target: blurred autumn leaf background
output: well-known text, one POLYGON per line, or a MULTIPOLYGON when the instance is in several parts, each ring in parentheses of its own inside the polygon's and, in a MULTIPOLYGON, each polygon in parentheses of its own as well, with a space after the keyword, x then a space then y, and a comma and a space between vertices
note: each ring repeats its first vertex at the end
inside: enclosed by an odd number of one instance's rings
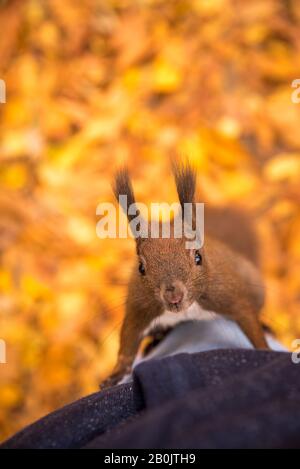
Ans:
POLYGON ((300 207, 300 106, 291 102, 291 82, 300 75, 300 10, 296 0, 251 0, 181 0, 168 2, 159 0, 43 0, 0 0, 0 76, 7 84, 7 103, 0 105, 0 337, 6 341, 8 363, 0 366, 0 439, 57 407, 96 390, 100 381, 110 372, 115 360, 127 278, 135 248, 130 240, 101 240, 96 237, 96 207, 99 202, 112 201, 110 182, 114 169, 123 161, 129 162, 139 201, 175 201, 175 193, 169 170, 169 157, 173 154, 188 155, 198 168, 202 194, 212 203, 241 204, 255 212, 262 243, 262 256, 268 294, 264 317, 288 346, 300 335, 300 207))

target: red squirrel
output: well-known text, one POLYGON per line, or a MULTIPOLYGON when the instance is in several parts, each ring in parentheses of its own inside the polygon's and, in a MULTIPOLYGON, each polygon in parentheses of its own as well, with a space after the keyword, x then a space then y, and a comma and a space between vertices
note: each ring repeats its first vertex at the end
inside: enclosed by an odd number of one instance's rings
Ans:
MULTIPOLYGON (((205 237, 203 246, 199 249, 186 249, 186 238, 150 238, 136 237, 136 261, 129 282, 125 316, 121 330, 120 345, 117 364, 111 376, 101 386, 106 387, 120 381, 124 374, 129 372, 138 348, 142 333, 152 320, 167 311, 175 312, 179 315, 195 302, 204 309, 223 315, 232 320, 236 321, 256 349, 268 349, 259 315, 264 303, 264 288, 258 266, 257 241, 250 219, 238 209, 205 207, 205 237)), ((196 180, 196 171, 188 162, 181 164, 177 162, 172 166, 180 204, 183 210, 185 204, 195 204, 196 180)), ((128 205, 136 204, 133 188, 127 169, 122 169, 115 175, 114 193, 118 201, 120 195, 127 195, 128 205)), ((127 213, 128 221, 132 221, 132 217, 127 213)))

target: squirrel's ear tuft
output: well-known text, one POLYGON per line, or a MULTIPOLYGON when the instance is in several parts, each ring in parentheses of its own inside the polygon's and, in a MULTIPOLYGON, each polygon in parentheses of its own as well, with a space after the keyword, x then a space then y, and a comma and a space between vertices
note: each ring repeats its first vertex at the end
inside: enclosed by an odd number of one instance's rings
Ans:
POLYGON ((184 203, 195 203, 196 181, 196 170, 192 166, 188 160, 184 162, 180 162, 177 160, 172 160, 172 167, 179 199, 182 209, 184 209, 184 203))
POLYGON ((130 223, 132 217, 128 215, 128 209, 131 205, 136 203, 135 201, 135 197, 131 181, 129 175, 128 169, 126 167, 118 170, 115 174, 113 185, 113 191, 115 196, 117 200, 120 204, 124 212, 127 216, 130 223), (120 196, 127 196, 127 203, 120 198, 120 196))
POLYGON ((126 195, 128 200, 128 205, 135 203, 135 199, 132 184, 129 175, 128 169, 127 168, 123 168, 118 170, 115 174, 113 186, 114 195, 119 203, 119 196, 122 195, 126 195))

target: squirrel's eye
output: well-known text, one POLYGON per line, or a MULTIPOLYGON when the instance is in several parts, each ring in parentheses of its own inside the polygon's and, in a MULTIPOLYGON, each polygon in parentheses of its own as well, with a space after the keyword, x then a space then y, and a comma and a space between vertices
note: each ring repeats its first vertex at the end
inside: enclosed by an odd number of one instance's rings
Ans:
POLYGON ((202 265, 202 257, 199 251, 196 251, 195 254, 195 264, 198 265, 202 265))
POLYGON ((145 273, 145 268, 143 262, 140 262, 139 265, 139 271, 141 275, 145 275, 146 271, 145 273))

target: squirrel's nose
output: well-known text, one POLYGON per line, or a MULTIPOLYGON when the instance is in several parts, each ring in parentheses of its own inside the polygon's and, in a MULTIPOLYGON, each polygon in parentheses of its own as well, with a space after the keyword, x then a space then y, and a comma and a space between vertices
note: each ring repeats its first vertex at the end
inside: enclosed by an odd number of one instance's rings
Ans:
POLYGON ((166 302, 173 305, 177 305, 180 304, 183 299, 184 294, 182 289, 178 286, 173 284, 171 285, 167 285, 165 288, 164 295, 163 295, 166 302))

